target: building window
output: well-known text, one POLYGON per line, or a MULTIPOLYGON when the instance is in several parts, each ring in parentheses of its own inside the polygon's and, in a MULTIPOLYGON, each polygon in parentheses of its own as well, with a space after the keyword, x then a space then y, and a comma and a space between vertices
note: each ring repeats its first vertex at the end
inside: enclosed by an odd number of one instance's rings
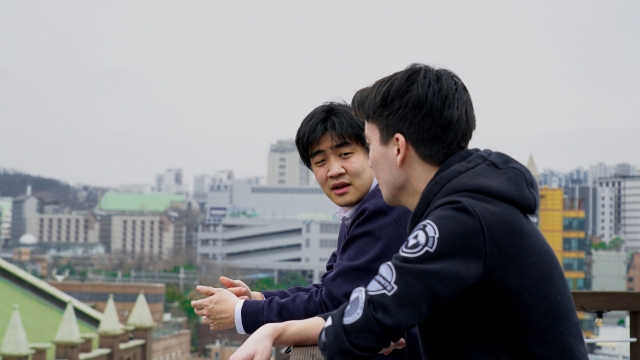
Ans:
POLYGON ((320 224, 320 233, 339 233, 341 225, 342 224, 320 224))
POLYGON ((628 280, 628 282, 633 282, 633 277, 629 277, 628 280))
POLYGON ((308 238, 305 239, 305 244, 306 248, 309 248, 310 246, 310 239, 308 238))
POLYGON ((563 269, 566 271, 585 271, 585 260, 582 258, 563 258, 563 269))
POLYGON ((286 165, 284 164, 280 164, 278 168, 281 169, 286 169, 286 165))
POLYGON ((563 250, 568 251, 585 251, 586 249, 586 239, 582 238, 564 238, 563 241, 563 250))
POLYGON ((333 249, 337 248, 337 239, 320 239, 320 248, 331 248, 333 249))
POLYGON ((584 230, 584 218, 563 218, 563 230, 568 231, 580 231, 584 230))

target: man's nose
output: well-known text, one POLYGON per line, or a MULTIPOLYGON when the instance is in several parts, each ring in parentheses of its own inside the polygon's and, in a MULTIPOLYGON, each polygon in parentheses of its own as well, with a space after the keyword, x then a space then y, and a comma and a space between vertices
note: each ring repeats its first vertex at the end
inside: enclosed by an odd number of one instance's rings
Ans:
POLYGON ((328 177, 335 177, 343 175, 345 171, 344 167, 338 162, 331 162, 327 165, 329 165, 329 170, 327 174, 328 177))

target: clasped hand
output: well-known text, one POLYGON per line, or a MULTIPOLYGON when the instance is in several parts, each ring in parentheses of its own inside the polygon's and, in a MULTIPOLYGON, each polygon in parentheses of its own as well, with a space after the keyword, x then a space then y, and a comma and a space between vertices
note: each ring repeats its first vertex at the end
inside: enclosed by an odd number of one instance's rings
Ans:
POLYGON ((253 296, 248 286, 241 281, 237 280, 233 280, 222 276, 219 281, 229 289, 208 287, 199 285, 195 289, 201 294, 207 296, 205 299, 191 301, 191 304, 196 315, 203 317, 202 324, 209 324, 211 330, 221 330, 231 328, 235 326, 235 309, 236 305, 240 299, 249 299, 253 296))

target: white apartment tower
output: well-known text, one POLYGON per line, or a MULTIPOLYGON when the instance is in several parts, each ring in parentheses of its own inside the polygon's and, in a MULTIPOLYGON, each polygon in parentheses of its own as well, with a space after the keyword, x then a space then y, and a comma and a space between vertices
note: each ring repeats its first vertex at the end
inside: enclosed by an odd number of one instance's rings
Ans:
POLYGON ((267 185, 306 185, 313 184, 314 178, 311 172, 303 163, 299 156, 294 139, 278 140, 276 144, 272 144, 268 157, 267 185))
POLYGON ((616 236, 622 237, 625 241, 625 249, 628 251, 635 251, 640 250, 640 177, 618 177, 598 180, 598 186, 596 206, 597 228, 598 234, 606 241, 616 236))

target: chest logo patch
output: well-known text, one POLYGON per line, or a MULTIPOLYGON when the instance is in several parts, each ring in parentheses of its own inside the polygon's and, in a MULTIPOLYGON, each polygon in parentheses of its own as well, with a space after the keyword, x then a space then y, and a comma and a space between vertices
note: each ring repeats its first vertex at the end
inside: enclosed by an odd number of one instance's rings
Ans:
POLYGON ((374 295, 384 293, 388 295, 392 295, 397 289, 397 285, 395 284, 396 274, 395 268, 391 262, 387 262, 382 264, 379 268, 379 272, 371 281, 367 286, 366 290, 369 294, 374 295))
POLYGON ((437 226, 431 220, 427 220, 420 223, 413 231, 400 249, 400 254, 407 257, 416 257, 428 251, 432 252, 436 249, 439 234, 437 226))
POLYGON ((343 322, 344 325, 348 325, 353 323, 357 321, 362 315, 364 307, 365 299, 365 289, 362 287, 358 287, 352 291, 348 305, 344 311, 343 322))

